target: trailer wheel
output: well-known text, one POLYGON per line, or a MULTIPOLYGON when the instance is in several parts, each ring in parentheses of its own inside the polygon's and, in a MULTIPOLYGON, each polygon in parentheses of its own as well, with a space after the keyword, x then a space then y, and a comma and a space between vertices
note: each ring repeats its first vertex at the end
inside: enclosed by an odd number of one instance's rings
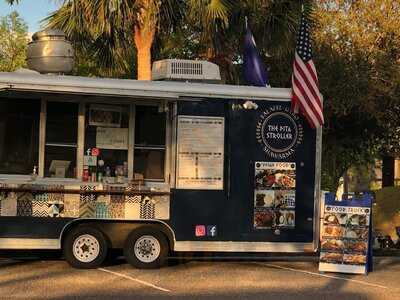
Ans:
POLYGON ((108 248, 106 240, 102 232, 94 228, 82 226, 72 230, 67 236, 64 242, 63 247, 64 256, 67 262, 73 267, 81 269, 89 269, 99 267, 104 261, 107 255, 108 248))
POLYGON ((125 257, 132 266, 142 269, 153 269, 162 267, 165 263, 168 253, 168 245, 167 240, 164 234, 152 228, 144 227, 132 231, 125 241, 124 252, 125 257))

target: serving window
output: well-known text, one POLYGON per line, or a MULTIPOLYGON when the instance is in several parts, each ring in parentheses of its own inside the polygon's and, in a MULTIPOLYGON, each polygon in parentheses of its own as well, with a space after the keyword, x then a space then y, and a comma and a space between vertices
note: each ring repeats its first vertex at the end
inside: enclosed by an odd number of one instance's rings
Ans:
POLYGON ((134 167, 135 172, 143 175, 144 179, 151 180, 164 180, 165 153, 166 147, 166 112, 160 112, 158 106, 136 106, 135 128, 134 167))
POLYGON ((128 159, 129 137, 129 105, 114 105, 86 104, 85 139, 84 170, 87 170, 92 181, 95 177, 97 182, 104 177, 128 177, 128 159), (99 153, 93 153, 93 149, 98 149, 99 153))
POLYGON ((0 174, 30 175, 33 171, 34 167, 38 165, 39 139, 39 124, 41 104, 39 100, 29 99, 23 99, 0 98, 0 174))
POLYGON ((111 104, 115 99, 105 102, 103 98, 95 102, 81 96, 70 96, 64 101, 58 98, 30 99, 16 99, 0 98, 0 174, 31 175, 35 169, 40 177, 51 178, 73 178, 86 181, 126 182, 134 178, 142 178, 149 181, 164 181, 166 169, 166 153, 167 119, 165 110, 155 102, 144 105, 137 105, 132 103, 120 104, 111 104))
POLYGON ((76 178, 77 137, 78 131, 78 125, 77 121, 78 113, 78 103, 51 102, 47 102, 46 117, 45 169, 44 173, 45 177, 72 178, 76 178))

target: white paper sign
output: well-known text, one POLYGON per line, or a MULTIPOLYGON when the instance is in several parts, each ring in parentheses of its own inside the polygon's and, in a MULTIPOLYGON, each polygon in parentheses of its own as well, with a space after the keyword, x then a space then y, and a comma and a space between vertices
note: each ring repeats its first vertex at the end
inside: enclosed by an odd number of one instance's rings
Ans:
POLYGON ((102 149, 107 149, 128 150, 128 128, 121 128, 101 127, 97 127, 96 136, 96 147, 102 149))
POLYGON ((178 116, 178 122, 177 145, 178 149, 177 174, 177 187, 181 189, 203 189, 218 190, 223 189, 224 136, 224 117, 219 117, 178 116))

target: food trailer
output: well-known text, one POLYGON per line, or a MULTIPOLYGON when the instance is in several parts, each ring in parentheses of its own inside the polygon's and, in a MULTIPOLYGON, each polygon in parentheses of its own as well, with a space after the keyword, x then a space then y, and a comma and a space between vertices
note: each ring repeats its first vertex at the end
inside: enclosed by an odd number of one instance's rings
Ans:
POLYGON ((161 266, 170 252, 314 252, 318 246, 321 132, 310 128, 304 119, 290 110, 291 89, 225 85, 221 84, 93 78, 59 75, 44 75, 37 73, 0 73, 0 249, 13 250, 62 249, 66 260, 74 267, 91 268, 99 266, 104 260, 109 249, 123 249, 128 262, 139 268, 155 268, 161 266))

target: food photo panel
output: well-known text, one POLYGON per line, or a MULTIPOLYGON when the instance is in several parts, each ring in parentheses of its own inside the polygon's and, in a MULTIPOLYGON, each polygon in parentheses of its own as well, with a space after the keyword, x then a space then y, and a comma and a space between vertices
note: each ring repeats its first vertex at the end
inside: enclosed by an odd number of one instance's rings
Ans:
POLYGON ((295 189, 296 185, 296 163, 270 162, 255 162, 255 181, 256 189, 295 189))
POLYGON ((256 209, 254 212, 254 228, 257 229, 271 229, 274 223, 274 213, 273 211, 268 209, 266 210, 262 210, 256 209))
POLYGON ((255 193, 255 201, 254 206, 257 207, 266 207, 270 208, 274 207, 275 192, 271 190, 256 190, 255 193))

